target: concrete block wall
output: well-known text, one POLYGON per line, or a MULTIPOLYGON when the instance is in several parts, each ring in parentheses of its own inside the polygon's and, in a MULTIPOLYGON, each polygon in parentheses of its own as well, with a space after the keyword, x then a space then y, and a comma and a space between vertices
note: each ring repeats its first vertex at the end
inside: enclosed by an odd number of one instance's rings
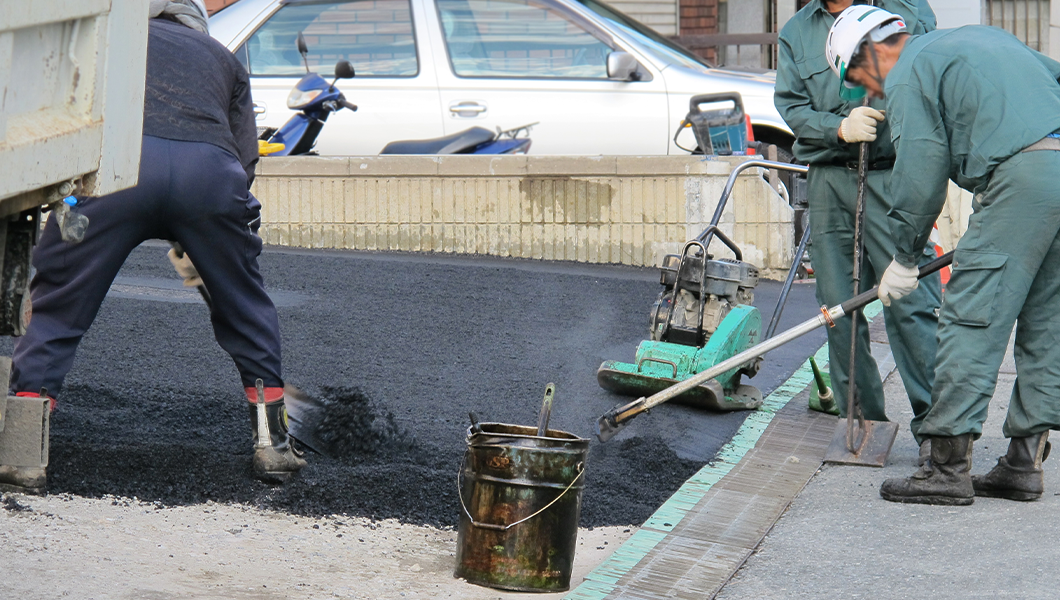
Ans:
MULTIPOLYGON (((269 244, 300 247, 441 252, 651 266, 665 253, 678 251, 686 240, 698 234, 709 223, 733 165, 742 159, 703 160, 689 157, 434 156, 381 156, 373 157, 265 157, 259 165, 254 192, 263 204, 262 238, 269 244)), ((788 269, 793 254, 793 210, 768 185, 756 168, 742 173, 721 221, 721 228, 740 245, 747 259, 771 275, 788 269)), ((718 256, 732 256, 717 242, 710 249, 718 256)))

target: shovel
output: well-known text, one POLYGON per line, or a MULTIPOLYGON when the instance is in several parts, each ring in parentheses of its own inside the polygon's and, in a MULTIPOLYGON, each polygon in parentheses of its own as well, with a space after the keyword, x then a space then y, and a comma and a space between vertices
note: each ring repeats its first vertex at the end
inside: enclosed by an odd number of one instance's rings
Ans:
POLYGON ((317 429, 324 416, 324 407, 321 399, 310 396, 290 383, 284 383, 284 394, 289 435, 314 452, 326 456, 331 456, 327 444, 317 436, 317 429))
MULTIPOLYGON (((319 400, 312 397, 287 382, 284 387, 284 392, 288 426, 290 435, 314 452, 327 456, 326 445, 316 434, 316 426, 323 415, 323 405, 319 400)), ((196 287, 211 313, 213 306, 211 295, 203 284, 196 287)), ((184 251, 178 242, 170 242, 179 259, 183 257, 184 251)))
MULTIPOLYGON (((643 397, 624 405, 617 406, 600 417, 597 424, 597 437, 602 443, 612 438, 636 416, 664 403, 706 381, 717 377, 730 370, 741 366, 771 351, 822 326, 833 326, 836 319, 849 315, 877 299, 878 289, 875 287, 831 308, 821 307, 821 314, 713 366, 687 379, 649 397, 643 397)), ((952 251, 919 268, 918 278, 922 278, 950 264, 953 258, 952 251)))
MULTIPOLYGON (((897 434, 899 424, 888 421, 873 421, 865 419, 856 390, 858 319, 860 308, 852 315, 847 403, 847 415, 845 420, 838 423, 832 440, 824 458, 824 462, 849 465, 883 467, 897 434)), ((854 238, 855 242, 853 270, 853 290, 855 297, 860 291, 860 281, 862 257, 864 253, 864 222, 868 143, 863 141, 859 146, 858 180, 854 238)))

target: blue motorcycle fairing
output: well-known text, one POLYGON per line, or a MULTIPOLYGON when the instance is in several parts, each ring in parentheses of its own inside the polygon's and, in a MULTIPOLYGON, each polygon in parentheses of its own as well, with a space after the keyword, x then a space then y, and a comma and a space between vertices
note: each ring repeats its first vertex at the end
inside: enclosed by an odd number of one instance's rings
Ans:
POLYGON ((304 113, 299 112, 294 115, 284 124, 282 128, 274 133, 268 142, 285 144, 283 149, 270 154, 270 156, 287 156, 293 153, 299 154, 307 152, 299 147, 301 140, 307 139, 306 132, 314 126, 318 128, 323 125, 320 120, 308 116, 304 113))
POLYGON ((299 80, 295 87, 299 90, 304 91, 308 91, 316 89, 326 89, 329 85, 327 81, 318 74, 314 73, 308 73, 299 80))
POLYGON ((316 73, 309 73, 301 78, 294 88, 304 92, 316 90, 322 90, 322 93, 317 96, 312 102, 302 107, 292 110, 300 110, 308 113, 320 110, 324 102, 331 100, 337 100, 343 95, 336 87, 332 87, 331 84, 316 73))

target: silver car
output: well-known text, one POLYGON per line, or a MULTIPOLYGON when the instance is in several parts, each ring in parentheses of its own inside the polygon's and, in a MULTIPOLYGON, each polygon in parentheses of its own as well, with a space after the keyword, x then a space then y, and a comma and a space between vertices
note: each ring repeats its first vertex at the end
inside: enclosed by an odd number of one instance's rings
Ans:
POLYGON ((532 154, 595 155, 653 155, 682 154, 696 142, 687 128, 674 140, 694 94, 739 91, 757 139, 790 147, 793 138, 773 105, 774 72, 759 74, 713 68, 656 32, 595 0, 242 0, 210 18, 211 34, 236 54, 249 71, 259 126, 280 126, 292 115, 285 102, 297 79, 309 69, 328 77, 338 59, 350 60, 357 76, 337 84, 360 110, 335 112, 326 124, 316 146, 318 153, 336 155, 373 155, 391 140, 440 137, 475 126, 509 129, 532 123, 532 154), (310 49, 307 62, 298 53, 295 39, 302 32, 310 49))

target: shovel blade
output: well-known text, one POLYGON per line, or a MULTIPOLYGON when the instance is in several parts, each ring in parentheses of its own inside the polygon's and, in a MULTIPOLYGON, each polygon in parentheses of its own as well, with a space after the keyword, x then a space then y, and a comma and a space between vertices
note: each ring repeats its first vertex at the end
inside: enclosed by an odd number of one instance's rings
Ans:
POLYGON ((851 452, 847 446, 847 419, 840 419, 837 423, 833 437, 824 457, 825 463, 875 467, 882 468, 885 464, 898 431, 898 424, 894 422, 877 421, 865 420, 865 430, 862 432, 855 421, 855 440, 863 439, 856 452, 851 452))
POLYGON ((319 454, 329 456, 327 444, 317 436, 316 429, 323 417, 324 408, 320 400, 309 395, 293 385, 286 384, 284 388, 285 401, 288 421, 289 435, 306 447, 319 454))

